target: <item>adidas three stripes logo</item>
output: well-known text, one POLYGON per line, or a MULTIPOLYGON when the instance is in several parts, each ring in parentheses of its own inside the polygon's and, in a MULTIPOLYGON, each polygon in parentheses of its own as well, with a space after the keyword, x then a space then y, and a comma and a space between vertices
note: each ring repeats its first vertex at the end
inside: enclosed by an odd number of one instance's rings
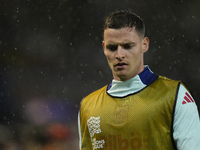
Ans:
POLYGON ((194 102, 193 98, 186 92, 184 97, 184 101, 183 99, 182 104, 186 104, 189 103, 194 102))

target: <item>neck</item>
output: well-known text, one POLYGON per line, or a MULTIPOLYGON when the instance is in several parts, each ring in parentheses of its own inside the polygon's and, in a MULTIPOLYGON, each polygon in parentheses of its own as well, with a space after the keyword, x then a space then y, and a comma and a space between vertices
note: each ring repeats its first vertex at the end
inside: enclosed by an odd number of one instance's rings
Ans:
POLYGON ((118 76, 114 74, 113 73, 114 80, 119 81, 126 81, 134 77, 142 72, 144 72, 142 71, 146 68, 142 65, 143 66, 139 68, 141 69, 137 69, 139 70, 131 76, 126 77, 128 76, 118 76))
POLYGON ((112 83, 107 87, 107 92, 109 95, 117 97, 121 97, 135 93, 141 90, 150 84, 157 79, 158 76, 153 73, 149 68, 147 65, 144 70, 139 74, 133 77, 128 80, 124 81, 121 81, 113 79, 112 83))

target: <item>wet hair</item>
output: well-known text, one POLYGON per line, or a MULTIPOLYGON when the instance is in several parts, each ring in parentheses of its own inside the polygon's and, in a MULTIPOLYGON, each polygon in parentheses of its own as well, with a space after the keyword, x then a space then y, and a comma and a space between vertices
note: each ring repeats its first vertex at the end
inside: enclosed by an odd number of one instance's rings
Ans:
POLYGON ((103 28, 103 38, 104 36, 104 30, 108 28, 113 29, 119 29, 127 27, 131 27, 129 28, 135 27, 135 29, 139 36, 144 37, 145 35, 145 26, 143 20, 136 14, 130 11, 120 10, 122 11, 117 11, 112 13, 105 18, 105 22, 103 28))

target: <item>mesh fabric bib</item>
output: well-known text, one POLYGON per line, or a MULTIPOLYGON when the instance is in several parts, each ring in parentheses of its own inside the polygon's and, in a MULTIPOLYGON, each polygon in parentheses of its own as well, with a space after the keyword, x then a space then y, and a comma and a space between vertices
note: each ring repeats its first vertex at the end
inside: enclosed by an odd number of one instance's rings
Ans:
POLYGON ((173 114, 176 97, 176 93, 179 82, 165 78, 160 76, 159 78, 150 85, 141 91, 125 97, 121 98, 114 97, 110 96, 106 93, 106 86, 94 92, 88 96, 82 101, 81 106, 80 117, 82 141, 82 150, 102 149, 109 150, 174 150, 175 148, 173 144, 172 134, 173 124, 173 114))

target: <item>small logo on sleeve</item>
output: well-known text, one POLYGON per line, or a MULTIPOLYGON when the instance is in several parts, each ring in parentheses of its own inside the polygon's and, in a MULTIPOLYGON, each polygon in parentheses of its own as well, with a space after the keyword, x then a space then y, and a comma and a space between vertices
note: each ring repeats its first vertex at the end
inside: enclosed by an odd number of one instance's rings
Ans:
POLYGON ((193 103, 194 101, 192 97, 187 93, 189 92, 186 92, 184 97, 184 101, 183 99, 182 104, 193 103))

